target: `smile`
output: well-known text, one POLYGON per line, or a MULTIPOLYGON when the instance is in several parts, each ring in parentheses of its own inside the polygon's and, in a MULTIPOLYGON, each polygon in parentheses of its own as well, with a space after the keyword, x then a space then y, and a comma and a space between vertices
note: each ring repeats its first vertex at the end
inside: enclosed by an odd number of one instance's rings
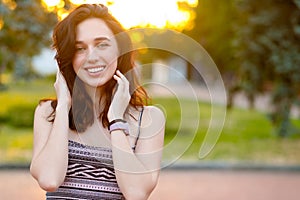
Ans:
POLYGON ((105 69, 105 65, 102 65, 102 66, 87 68, 86 70, 90 73, 98 73, 104 70, 105 69))

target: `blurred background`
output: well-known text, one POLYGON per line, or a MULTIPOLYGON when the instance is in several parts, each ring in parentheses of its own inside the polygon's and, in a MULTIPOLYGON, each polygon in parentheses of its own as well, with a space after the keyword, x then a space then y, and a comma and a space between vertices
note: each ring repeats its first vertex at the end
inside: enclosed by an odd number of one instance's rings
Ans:
MULTIPOLYGON (((163 30, 170 29, 184 34, 193 39, 204 47, 216 64, 224 82, 227 94, 227 115, 222 133, 217 145, 206 160, 243 161, 277 164, 300 164, 299 94, 300 90, 300 3, 296 0, 265 0, 261 1, 233 0, 220 1, 214 0, 132 1, 93 1, 107 4, 112 13, 127 29, 143 27, 157 28, 163 30)), ((0 60, 0 163, 26 163, 30 162, 32 143, 32 123, 34 109, 40 98, 55 97, 53 85, 57 68, 51 48, 51 32, 55 24, 77 5, 88 1, 72 0, 41 1, 29 0, 18 1, 10 0, 1 0, 0 13, 0 39, 1 43, 0 60)), ((143 67, 143 79, 162 82, 170 87, 181 88, 182 82, 188 80, 197 94, 202 117, 210 116, 210 105, 204 95, 201 96, 201 88, 206 86, 201 75, 190 63, 171 52, 155 49, 148 49, 146 45, 139 53, 138 60, 143 67), (160 64, 167 67, 156 67, 160 64)), ((156 88, 153 92, 153 103, 161 105, 167 114, 166 143, 171 140, 177 132, 180 119, 180 107, 175 97, 168 95, 156 88)), ((198 160, 198 151, 209 124, 208 120, 200 122, 193 144, 183 155, 183 159, 198 160)), ((142 42, 152 37, 163 38, 165 31, 155 35, 134 35, 133 39, 142 42)), ((175 46, 181 41, 172 41, 171 34, 169 38, 175 46)), ((181 101, 189 101, 188 93, 181 101)), ((187 136, 189 132, 188 125, 185 129, 187 136)), ((196 124, 198 119, 194 119, 196 124)))
MULTIPOLYGON (((154 28, 162 31, 158 33, 145 35, 138 34, 132 35, 132 41, 146 46, 138 51, 137 61, 142 68, 143 82, 161 82, 169 92, 165 92, 162 88, 145 85, 152 97, 152 103, 161 107, 167 116, 165 144, 171 143, 175 138, 179 145, 192 142, 183 152, 170 151, 164 152, 163 163, 178 156, 177 163, 192 163, 195 167, 205 163, 211 166, 275 166, 283 169, 291 167, 294 169, 300 166, 300 56, 300 0, 150 0, 115 0, 99 1, 77 0, 0 0, 0 7, 0 166, 29 166, 32 148, 32 130, 34 109, 41 98, 55 97, 53 85, 57 68, 54 58, 55 53, 51 48, 51 38, 52 30, 56 23, 65 17, 76 6, 83 3, 102 3, 108 6, 112 14, 129 30, 135 28, 154 28), (210 125, 211 109, 212 105, 207 95, 205 79, 190 62, 173 53, 157 49, 147 49, 146 41, 152 38, 165 38, 168 33, 167 29, 184 34, 203 46, 216 65, 224 82, 228 101, 221 101, 213 105, 216 110, 226 108, 227 112, 221 134, 211 152, 204 158, 199 159, 199 149, 210 125), (183 86, 186 80, 196 93, 196 103, 203 121, 193 116, 195 101, 191 92, 184 93, 185 89, 183 86), (182 109, 192 114, 187 125, 181 123, 181 115, 182 109), (180 91, 174 95, 170 95, 169 91, 180 91), (178 134, 179 127, 184 133, 178 134)), ((179 48, 183 45, 169 37, 170 41, 179 48)))

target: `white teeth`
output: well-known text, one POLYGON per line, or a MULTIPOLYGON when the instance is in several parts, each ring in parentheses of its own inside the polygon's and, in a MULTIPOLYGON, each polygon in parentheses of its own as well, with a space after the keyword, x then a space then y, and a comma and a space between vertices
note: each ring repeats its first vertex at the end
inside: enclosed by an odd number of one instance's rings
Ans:
POLYGON ((103 65, 102 67, 92 68, 88 68, 87 71, 91 73, 97 73, 103 71, 105 67, 103 65))

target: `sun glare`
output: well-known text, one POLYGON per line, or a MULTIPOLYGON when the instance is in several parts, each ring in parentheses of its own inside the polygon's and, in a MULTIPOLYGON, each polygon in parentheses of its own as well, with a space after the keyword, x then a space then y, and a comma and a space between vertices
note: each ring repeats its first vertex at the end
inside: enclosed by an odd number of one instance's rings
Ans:
POLYGON ((44 4, 45 2, 47 6, 52 7, 59 5, 60 1, 61 0, 43 0, 44 2, 44 4))
MULTIPOLYGON (((75 6, 85 3, 101 3, 107 6, 111 12, 113 16, 117 18, 122 24, 125 28, 140 27, 167 28, 171 28, 180 31, 184 29, 188 29, 192 28, 192 22, 195 15, 192 9, 184 9, 179 6, 180 3, 184 3, 191 8, 197 6, 199 0, 125 0, 70 0, 71 4, 75 6)), ((68 11, 64 9, 64 0, 42 0, 43 4, 49 12, 56 12, 59 18, 61 19, 68 15, 68 11)))
POLYGON ((13 0, 2 0, 2 2, 5 6, 11 10, 13 10, 17 7, 17 3, 13 0))

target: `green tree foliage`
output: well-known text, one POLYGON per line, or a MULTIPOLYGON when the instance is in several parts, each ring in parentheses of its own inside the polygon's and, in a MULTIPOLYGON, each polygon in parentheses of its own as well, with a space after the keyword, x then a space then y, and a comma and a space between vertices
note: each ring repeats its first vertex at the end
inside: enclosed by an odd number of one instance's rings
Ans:
POLYGON ((231 72, 235 69, 234 60, 234 42, 236 35, 234 29, 237 19, 237 13, 235 5, 235 0, 227 0, 223 1, 217 0, 199 0, 198 5, 195 9, 196 17, 194 22, 195 26, 191 31, 186 31, 185 33, 190 36, 201 44, 208 52, 212 57, 222 74, 229 72, 231 72))
MULTIPOLYGON (((226 88, 231 91, 235 91, 237 87, 236 88, 235 80, 238 76, 237 75, 237 67, 238 67, 235 56, 236 47, 236 41, 237 35, 235 30, 238 23, 238 12, 235 0, 199 0, 198 5, 195 9, 196 14, 196 18, 194 21, 195 27, 190 31, 186 31, 185 33, 200 43, 206 50, 210 55, 216 64, 221 73, 223 77, 226 88)), ((232 101, 232 96, 228 96, 229 107, 231 107, 232 101)))
POLYGON ((240 68, 239 75, 242 80, 238 83, 241 89, 246 92, 251 102, 254 101, 256 94, 269 90, 271 92, 273 105, 274 109, 271 115, 271 119, 277 131, 280 136, 285 136, 291 133, 290 114, 292 105, 296 103, 298 99, 300 88, 300 17, 299 0, 265 0, 261 1, 247 0, 242 0, 240 3, 240 18, 238 30, 238 41, 239 51, 238 56, 240 59, 240 68))
POLYGON ((12 0, 8 1, 3 1, 0 4, 0 39, 1 43, 0 50, 0 72, 2 72, 8 68, 12 69, 19 78, 26 75, 30 70, 31 57, 39 53, 42 48, 46 46, 50 46, 51 36, 51 31, 57 19, 55 15, 50 13, 47 13, 41 4, 39 0, 12 0))
POLYGON ((254 0, 200 0, 196 10, 197 16, 195 20, 195 26, 193 30, 186 33, 202 44, 212 57, 216 63, 224 79, 225 84, 228 91, 228 107, 231 107, 234 94, 239 91, 243 91, 246 94, 251 106, 253 106, 257 94, 268 92, 272 97, 272 105, 273 109, 270 118, 279 136, 285 136, 292 132, 293 128, 290 122, 290 114, 292 105, 299 105, 300 75, 300 0, 264 0, 260 1, 254 0))
POLYGON ((294 0, 294 2, 298 7, 299 9, 300 7, 300 0, 294 0))

